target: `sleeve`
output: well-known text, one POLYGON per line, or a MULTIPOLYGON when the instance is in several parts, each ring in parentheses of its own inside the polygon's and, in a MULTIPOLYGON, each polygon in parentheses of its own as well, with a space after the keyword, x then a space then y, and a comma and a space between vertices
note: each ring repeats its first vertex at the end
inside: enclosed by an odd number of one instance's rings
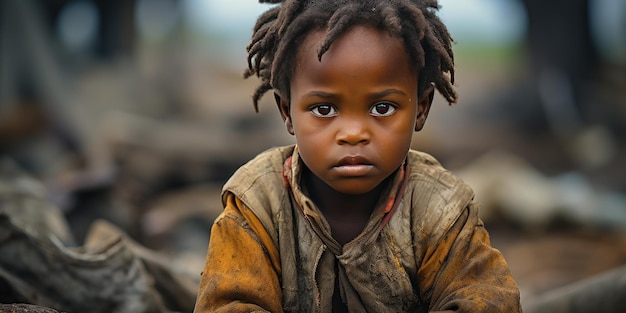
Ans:
POLYGON ((226 197, 224 212, 217 218, 212 227, 208 251, 203 271, 201 277, 194 312, 282 312, 282 296, 280 280, 280 265, 278 251, 261 223, 251 211, 237 198, 229 193, 226 197))
POLYGON ((463 212, 434 249, 419 271, 435 273, 431 286, 420 286, 422 290, 428 290, 430 294, 425 298, 430 299, 429 312, 521 312, 520 297, 519 290, 501 253, 490 245, 489 236, 482 221, 478 218, 478 206, 472 202, 463 212))

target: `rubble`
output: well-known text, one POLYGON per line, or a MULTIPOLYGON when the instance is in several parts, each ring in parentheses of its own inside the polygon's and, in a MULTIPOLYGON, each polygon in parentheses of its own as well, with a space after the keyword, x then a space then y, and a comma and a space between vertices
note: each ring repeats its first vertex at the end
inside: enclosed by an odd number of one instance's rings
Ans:
POLYGON ((83 246, 68 246, 61 240, 69 241, 69 231, 57 209, 48 203, 36 181, 4 162, 0 170, 0 225, 0 289, 3 293, 1 302, 33 304, 68 312, 120 313, 163 312, 192 312, 199 275, 187 272, 181 268, 175 268, 171 259, 136 243, 117 227, 103 220, 96 221, 91 227, 83 246))

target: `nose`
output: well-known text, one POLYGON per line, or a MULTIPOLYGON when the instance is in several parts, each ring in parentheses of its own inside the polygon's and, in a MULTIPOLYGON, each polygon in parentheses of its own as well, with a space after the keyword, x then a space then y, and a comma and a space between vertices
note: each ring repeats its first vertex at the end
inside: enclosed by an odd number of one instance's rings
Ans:
POLYGON ((371 133, 368 126, 366 122, 361 119, 357 118, 343 118, 339 124, 337 133, 336 138, 338 144, 350 144, 348 145, 366 144, 370 142, 371 138, 371 133))

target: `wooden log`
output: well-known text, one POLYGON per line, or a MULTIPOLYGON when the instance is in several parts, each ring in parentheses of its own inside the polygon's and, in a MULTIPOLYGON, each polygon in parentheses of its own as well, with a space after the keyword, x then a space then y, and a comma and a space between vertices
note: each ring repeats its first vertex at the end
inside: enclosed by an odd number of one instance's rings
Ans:
POLYGON ((30 176, 18 166, 16 162, 9 158, 0 157, 0 211, 4 212, 8 215, 37 231, 34 235, 42 234, 46 237, 52 235, 58 238, 65 244, 69 245, 74 244, 74 239, 72 235, 68 224, 61 211, 48 200, 48 194, 45 186, 38 180, 30 176))
POLYGON ((35 180, 29 177, 8 160, 0 161, 0 303, 23 303, 34 304, 66 312, 138 313, 145 312, 167 312, 171 311, 191 312, 194 306, 199 274, 190 273, 176 267, 172 258, 168 258, 133 241, 121 230, 108 222, 98 221, 93 224, 84 245, 79 247, 69 247, 61 237, 67 237, 68 230, 62 215, 46 200, 44 187, 35 180))
POLYGON ((168 312, 154 286, 154 280, 147 272, 142 262, 124 242, 122 238, 112 238, 91 249, 74 250, 66 248, 54 237, 50 237, 46 240, 40 236, 34 235, 33 230, 8 216, 0 211, 0 278, 9 283, 15 293, 28 302, 68 312, 92 312, 96 313, 125 312, 168 312))
POLYGON ((0 313, 60 313, 56 310, 40 306, 25 304, 17 304, 0 304, 0 313))
POLYGON ((124 232, 112 224, 102 220, 98 220, 93 224, 85 242, 86 249, 94 248, 112 238, 120 238, 128 249, 141 261, 148 274, 154 279, 154 287, 168 308, 184 312, 192 312, 194 307, 197 289, 199 282, 199 273, 196 275, 181 268, 177 268, 171 258, 167 258, 163 255, 146 248, 128 237, 124 232))

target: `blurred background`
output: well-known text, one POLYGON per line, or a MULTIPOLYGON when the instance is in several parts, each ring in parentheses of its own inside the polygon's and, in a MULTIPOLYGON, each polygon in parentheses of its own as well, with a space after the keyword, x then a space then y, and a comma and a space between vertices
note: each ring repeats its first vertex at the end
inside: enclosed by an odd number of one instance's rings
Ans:
MULTIPOLYGON (((80 246, 92 222, 102 218, 117 225, 141 244, 166 255, 194 273, 201 272, 212 221, 221 210, 220 187, 235 169, 264 149, 294 142, 285 130, 270 95, 264 98, 257 115, 250 99, 258 80, 241 78, 247 60, 245 50, 256 17, 271 6, 250 0, 223 1, 211 0, 0 0, 0 157, 44 183, 48 199, 66 218, 72 234, 67 244, 80 246)), ((494 245, 504 253, 521 288, 523 301, 544 292, 623 265, 626 259, 626 3, 621 0, 442 0, 440 14, 455 40, 459 102, 451 107, 437 95, 424 131, 415 134, 414 148, 433 154, 449 169, 466 180, 474 189, 494 245)))

